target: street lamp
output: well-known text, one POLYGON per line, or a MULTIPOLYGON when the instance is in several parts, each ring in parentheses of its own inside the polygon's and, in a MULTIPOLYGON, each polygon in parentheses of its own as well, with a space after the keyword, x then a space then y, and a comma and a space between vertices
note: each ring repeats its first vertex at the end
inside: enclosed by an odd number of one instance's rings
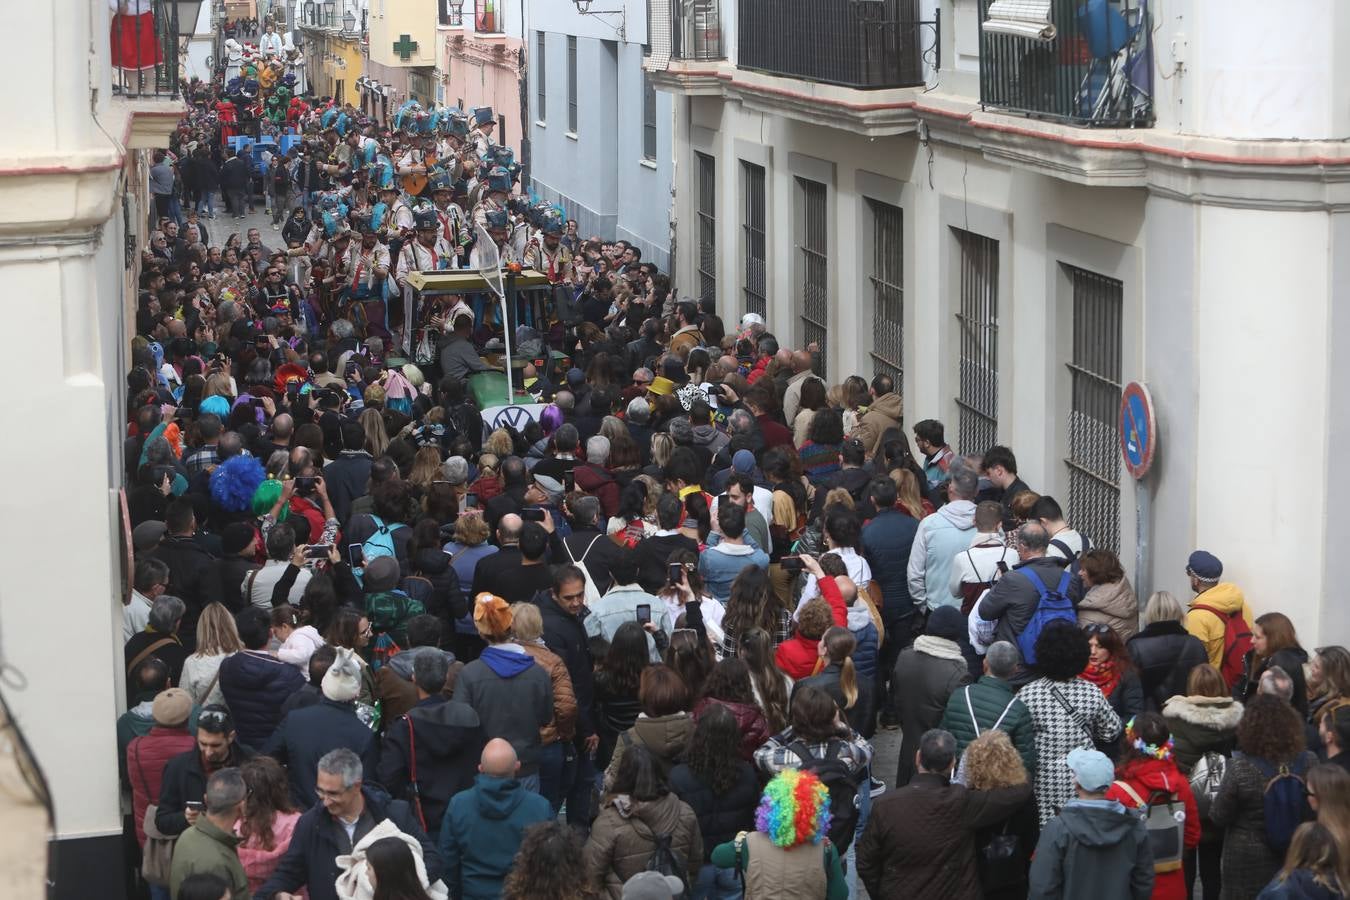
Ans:
POLYGON ((331 28, 335 22, 335 0, 324 0, 324 25, 331 28))
POLYGON ((202 0, 173 0, 174 12, 176 19, 176 33, 179 38, 190 38, 196 33, 196 26, 202 3, 202 0))
POLYGON ((343 28, 344 32, 350 34, 355 32, 356 16, 350 8, 347 8, 343 16, 343 28))

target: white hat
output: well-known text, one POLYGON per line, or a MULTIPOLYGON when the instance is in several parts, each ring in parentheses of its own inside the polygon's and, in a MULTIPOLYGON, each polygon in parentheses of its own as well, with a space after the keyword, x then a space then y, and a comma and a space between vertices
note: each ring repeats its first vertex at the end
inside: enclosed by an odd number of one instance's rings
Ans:
POLYGON ((762 316, 756 313, 751 312, 745 314, 741 320, 742 327, 748 327, 752 325, 758 325, 763 326, 765 322, 762 316))
POLYGON ((335 702, 351 702, 359 696, 361 688, 361 665, 351 649, 339 647, 336 652, 336 659, 322 679, 322 693, 326 698, 335 702))

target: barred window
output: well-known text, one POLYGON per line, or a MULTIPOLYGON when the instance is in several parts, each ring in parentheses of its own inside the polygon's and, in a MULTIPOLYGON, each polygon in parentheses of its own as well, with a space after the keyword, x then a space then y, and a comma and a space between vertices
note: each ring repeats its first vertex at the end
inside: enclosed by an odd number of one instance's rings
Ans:
POLYGON ((958 412, 959 416, 959 444, 962 454, 981 454, 997 443, 998 421, 998 286, 999 244, 997 240, 959 229, 953 229, 960 251, 959 308, 957 315, 960 339, 958 412))
POLYGON ((648 74, 644 72, 643 77, 643 157, 647 160, 655 160, 657 153, 657 126, 656 93, 655 87, 648 74))
POLYGON ((744 280, 743 291, 745 312, 765 316, 767 312, 767 264, 765 172, 764 167, 741 161, 745 191, 744 204, 744 219, 742 225, 744 236, 744 280))
POLYGON ((869 278, 872 288, 872 365, 874 375, 888 374, 898 386, 903 369, 903 213, 899 207, 868 198, 868 204, 873 220, 872 250, 870 259, 869 278))
POLYGON ((1072 526, 1088 536, 1095 546, 1118 553, 1120 540, 1120 449, 1117 429, 1122 390, 1123 282, 1071 266, 1064 266, 1072 287, 1073 309, 1073 355, 1068 365, 1072 383, 1071 404, 1068 416, 1068 453, 1069 493, 1067 516, 1072 526))
POLYGON ((534 66, 536 74, 536 119, 541 122, 547 122, 547 91, 546 34, 542 32, 536 32, 536 60, 534 66))
POLYGON ((715 160, 712 156, 696 152, 698 211, 698 233, 699 255, 698 267, 700 299, 716 299, 716 226, 715 215, 716 187, 715 160))
POLYGON ((574 134, 578 132, 578 67, 577 40, 576 36, 568 36, 568 131, 574 134))
POLYGON ((819 343, 821 371, 826 371, 826 342, 828 318, 828 269, 827 190, 825 184, 802 178, 796 178, 802 204, 802 219, 798 245, 802 265, 799 298, 803 331, 803 345, 813 342, 819 343))

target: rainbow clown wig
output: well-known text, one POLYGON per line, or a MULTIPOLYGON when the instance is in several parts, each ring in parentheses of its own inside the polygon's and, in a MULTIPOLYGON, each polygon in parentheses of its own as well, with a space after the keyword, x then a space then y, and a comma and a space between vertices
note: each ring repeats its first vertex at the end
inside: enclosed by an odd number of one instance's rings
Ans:
POLYGON ((830 819, 828 789, 814 773, 788 768, 775 776, 766 786, 756 813, 756 830, 762 833, 776 846, 786 849, 803 844, 820 842, 827 832, 830 819))

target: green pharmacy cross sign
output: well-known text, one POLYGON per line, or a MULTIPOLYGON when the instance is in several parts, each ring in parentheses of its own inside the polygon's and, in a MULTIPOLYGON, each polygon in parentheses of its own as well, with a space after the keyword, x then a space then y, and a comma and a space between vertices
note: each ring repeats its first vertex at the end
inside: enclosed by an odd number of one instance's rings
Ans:
POLYGON ((407 34, 403 34, 392 46, 394 51, 398 54, 403 61, 408 61, 419 46, 418 42, 411 40, 411 36, 407 34))

